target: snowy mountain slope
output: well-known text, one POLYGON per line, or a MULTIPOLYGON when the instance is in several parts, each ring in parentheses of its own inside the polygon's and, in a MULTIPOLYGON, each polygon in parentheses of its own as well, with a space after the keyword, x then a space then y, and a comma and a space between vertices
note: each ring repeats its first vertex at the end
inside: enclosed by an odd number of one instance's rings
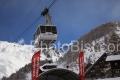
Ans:
MULTIPOLYGON (((90 45, 85 48, 84 47, 85 57, 84 55, 85 64, 91 63, 94 64, 101 56, 103 54, 107 52, 107 48, 108 44, 107 43, 110 36, 110 33, 113 32, 115 32, 120 38, 120 22, 109 22, 104 24, 103 24, 97 28, 91 31, 79 39, 78 42, 81 42, 82 40, 86 43, 83 44, 89 43, 90 45)), ((61 59, 60 57, 57 63, 65 68, 66 66, 70 66, 68 67, 73 71, 78 74, 79 73, 78 66, 78 58, 79 52, 72 52, 70 49, 61 59)), ((32 78, 31 77, 30 74, 31 76, 31 74, 30 73, 26 75, 28 76, 27 80, 32 78)), ((106 78, 105 80, 107 80, 106 78)), ((80 45, 79 46, 80 48, 80 45)))
MULTIPOLYGON (((110 36, 110 34, 108 34, 100 38, 95 40, 96 41, 92 41, 92 47, 91 45, 92 51, 92 52, 87 49, 85 49, 85 58, 88 58, 88 57, 91 58, 92 63, 96 62, 101 56, 103 54, 106 52, 107 54, 107 48, 108 50, 109 46, 105 41, 105 37, 106 38, 108 39, 110 36), (95 50, 96 43, 97 45, 98 43, 97 50, 95 50), (89 55, 88 56, 88 54, 89 54, 89 55)), ((115 24, 116 24, 115 29, 113 30, 120 38, 120 24, 119 26, 117 21, 115 24)), ((85 62, 88 62, 86 61, 89 59, 85 60, 85 62)))
MULTIPOLYGON (((84 48, 85 54, 85 63, 87 64, 88 62, 94 64, 94 62, 96 62, 102 54, 106 52, 107 51, 105 46, 107 43, 107 39, 109 38, 110 34, 110 33, 114 31, 115 33, 119 35, 120 33, 120 21, 119 23, 115 22, 110 22, 103 24, 97 28, 91 31, 79 39, 78 42, 81 42, 83 40, 85 45, 85 43, 87 43, 91 44, 88 47, 84 48), (100 45, 102 46, 98 46, 98 44, 100 45), (96 47, 97 45, 97 49, 96 47)), ((50 51, 52 50, 48 51, 44 50, 43 51, 44 54, 40 57, 43 57, 40 59, 44 59, 46 58, 55 60, 53 61, 59 60, 58 61, 59 66, 60 65, 63 65, 61 66, 65 67, 69 65, 70 69, 72 69, 74 72, 79 73, 78 70, 78 58, 79 52, 73 52, 69 50, 63 57, 58 60, 58 59, 58 57, 62 56, 61 55, 57 55, 56 56, 55 51, 50 51), (49 52, 48 54, 46 53, 49 52)), ((29 73, 25 75, 29 76, 28 77, 27 80, 31 78, 30 73, 29 73)), ((7 48, 5 48, 1 49, 2 52, 7 50, 5 49, 7 48)), ((81 46, 80 44, 79 47, 81 46)), ((2 65, 1 67, 3 67, 2 65)))
MULTIPOLYGON (((83 36, 79 39, 78 38, 79 46, 78 44, 79 48, 80 49, 81 49, 81 45, 85 45, 84 46, 87 44, 87 47, 84 47, 85 56, 84 58, 85 60, 86 65, 87 63, 91 63, 94 64, 94 62, 96 62, 100 57, 100 56, 106 52, 107 52, 108 43, 107 39, 108 41, 111 32, 115 32, 119 37, 120 35, 120 22, 109 22, 104 24, 103 24, 92 30, 83 36), (83 41, 83 44, 82 43, 83 41)), ((71 67, 69 68, 74 68, 75 71, 76 69, 75 73, 78 69, 78 59, 79 51, 82 51, 80 50, 76 52, 72 52, 70 49, 64 56, 61 60, 58 60, 58 63, 63 65, 64 67, 68 65, 71 67)))
POLYGON ((32 56, 35 51, 35 50, 32 46, 22 45, 24 46, 15 43, 11 43, 2 41, 0 41, 0 78, 4 76, 8 76, 12 73, 16 72, 18 69, 22 67, 26 64, 30 62, 32 56))
MULTIPOLYGON (((11 43, 4 41, 0 41, 0 78, 4 77, 2 76, 7 76, 7 77, 11 75, 11 74, 16 72, 16 71, 22 67, 26 66, 24 65, 30 63, 31 61, 32 56, 36 51, 37 53, 38 49, 35 49, 33 46, 29 45, 21 45, 17 43, 11 43)), ((52 59, 54 61, 58 59, 58 58, 62 56, 62 55, 57 52, 56 50, 50 49, 49 51, 49 56, 47 56, 48 53, 43 52, 41 55, 41 58, 39 59, 43 60, 48 59, 52 59), (57 54, 54 53, 56 52, 57 54)))

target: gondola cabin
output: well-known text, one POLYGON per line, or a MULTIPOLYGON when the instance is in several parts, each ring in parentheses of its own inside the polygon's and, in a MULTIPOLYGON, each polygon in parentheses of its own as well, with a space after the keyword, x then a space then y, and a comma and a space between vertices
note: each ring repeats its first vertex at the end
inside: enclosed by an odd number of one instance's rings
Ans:
POLYGON ((37 48, 47 48, 54 43, 57 39, 57 31, 56 26, 50 25, 42 25, 38 26, 38 27, 34 35, 34 46, 37 48))

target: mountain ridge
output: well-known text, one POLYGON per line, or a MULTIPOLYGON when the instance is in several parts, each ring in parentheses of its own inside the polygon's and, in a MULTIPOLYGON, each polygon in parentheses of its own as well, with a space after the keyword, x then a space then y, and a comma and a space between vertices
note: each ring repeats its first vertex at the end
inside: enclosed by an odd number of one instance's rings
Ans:
MULTIPOLYGON (((26 64, 31 63, 31 60, 34 53, 40 50, 40 49, 33 48, 35 47, 31 45, 23 45, 16 43, 12 43, 5 41, 0 41, 0 78, 2 78, 4 76, 9 77, 12 73, 16 73, 19 69, 25 66, 26 64)), ((41 53, 41 55, 40 59, 43 60, 50 59, 54 61, 56 61, 59 57, 63 56, 58 52, 56 51, 58 50, 53 50, 53 48, 51 48, 49 52, 50 53, 45 53, 45 49, 44 52, 41 53), (56 55, 54 54, 57 53, 56 55)))
POLYGON ((83 50, 84 50, 85 54, 85 58, 84 58, 86 65, 89 61, 90 62, 93 64, 102 54, 106 52, 105 48, 106 47, 104 46, 108 44, 108 40, 111 33, 114 32, 118 35, 120 36, 119 33, 120 35, 120 22, 115 22, 111 21, 113 22, 108 22, 101 25, 95 28, 89 32, 78 39, 77 42, 72 45, 73 47, 73 49, 77 50, 77 47, 74 47, 74 45, 77 45, 79 49, 79 51, 73 52, 72 49, 68 50, 63 57, 63 59, 62 57, 59 61, 58 59, 58 63, 63 65, 64 66, 68 66, 68 65, 72 68, 74 66, 75 66, 77 71, 78 69, 78 56, 80 51, 83 50), (102 46, 98 46, 98 45, 102 45, 102 46), (83 47, 83 48, 81 47, 82 45, 83 47), (63 61, 64 63, 64 64, 62 63, 63 61), (88 45, 85 44, 90 44, 88 45), (97 48, 99 47, 99 49, 97 48), (78 43, 80 44, 77 44, 78 43))

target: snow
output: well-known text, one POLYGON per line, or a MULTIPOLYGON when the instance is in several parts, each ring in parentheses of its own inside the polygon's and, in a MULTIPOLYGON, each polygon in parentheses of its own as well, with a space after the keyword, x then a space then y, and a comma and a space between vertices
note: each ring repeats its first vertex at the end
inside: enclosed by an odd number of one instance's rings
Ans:
POLYGON ((84 49, 85 53, 85 58, 84 59, 85 63, 88 63, 87 60, 89 58, 89 56, 92 62, 91 64, 93 64, 100 58, 102 54, 104 54, 106 50, 104 46, 105 45, 104 40, 106 38, 102 37, 98 39, 97 38, 94 42, 93 40, 92 43, 90 47, 86 49, 84 49), (100 47, 100 52, 99 50, 95 51, 94 47, 96 44, 97 43, 98 43, 100 47), (92 51, 91 52, 91 50, 92 50, 92 51))
POLYGON ((34 50, 33 46, 27 45, 20 45, 16 43, 11 43, 3 41, 0 41, 0 78, 4 77, 2 76, 7 76, 7 77, 11 75, 9 74, 15 73, 15 72, 26 64, 30 63, 32 55, 34 54, 35 48, 34 50))
POLYGON ((96 79, 99 80, 120 80, 120 77, 115 77, 117 78, 112 78, 100 79, 96 79))
POLYGON ((112 56, 107 56, 106 61, 111 61, 120 60, 120 55, 110 55, 112 56))
POLYGON ((42 66, 40 66, 40 69, 43 71, 47 71, 51 69, 43 69, 44 66, 56 66, 57 69, 57 64, 55 63, 47 63, 42 66))
POLYGON ((117 27, 116 25, 116 29, 115 33, 120 37, 120 26, 118 26, 118 23, 116 23, 117 27))
POLYGON ((31 73, 32 72, 26 74, 26 77, 27 75, 26 80, 31 80, 31 73))
MULTIPOLYGON (((18 43, 10 43, 6 41, 0 41, 0 78, 2 78, 4 76, 8 77, 13 73, 14 73, 19 70, 19 69, 23 67, 27 64, 30 63, 32 58, 33 54, 39 50, 41 49, 37 49, 35 48, 31 45, 22 45, 18 43)), ((54 50, 50 50, 49 53, 52 59, 55 61, 60 57, 61 57, 61 54, 55 54, 55 51, 54 50)), ((41 55, 40 59, 43 60, 47 59, 46 55, 43 53, 41 53, 41 55)))
POLYGON ((48 60, 52 59, 54 63, 55 62, 60 58, 58 57, 62 57, 62 53, 56 54, 56 50, 52 50, 52 48, 51 48, 48 50, 42 49, 42 53, 44 53, 44 55, 41 55, 40 59, 43 60, 48 59, 48 60), (49 54, 51 57, 49 58, 46 57, 48 56, 45 56, 49 54), (47 53, 48 54, 46 54, 46 53, 47 53))

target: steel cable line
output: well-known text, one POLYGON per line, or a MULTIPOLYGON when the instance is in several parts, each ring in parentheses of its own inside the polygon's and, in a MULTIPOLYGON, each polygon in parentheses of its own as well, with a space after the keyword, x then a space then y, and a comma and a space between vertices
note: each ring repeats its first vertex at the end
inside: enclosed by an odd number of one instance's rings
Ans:
MULTIPOLYGON (((19 39, 25 32, 27 33, 30 28, 32 28, 33 25, 37 22, 38 22, 38 20, 44 15, 41 15, 41 16, 37 18, 38 19, 34 21, 29 27, 16 38, 15 41, 19 39)), ((48 8, 49 10, 57 0, 54 0, 48 8)), ((25 36, 25 35, 24 34, 24 36, 25 36)))
POLYGON ((21 23, 17 28, 16 31, 15 29, 11 36, 13 36, 16 32, 22 25, 27 19, 30 15, 35 9, 41 1, 41 0, 35 5, 35 6, 32 10, 27 16, 21 23))
POLYGON ((53 3, 54 5, 57 0, 54 0, 48 8, 49 10, 53 5, 53 3))
POLYGON ((41 16, 37 18, 28 28, 24 30, 25 31, 21 33, 15 40, 16 41, 18 39, 29 29, 41 18, 41 16))
MULTIPOLYGON (((30 15, 38 5, 39 4, 41 0, 40 0, 32 10, 28 15, 23 21, 17 28, 13 33, 11 36, 13 36, 15 32, 19 29, 24 22, 30 15)), ((18 38, 15 40, 14 40, 15 42, 18 38)), ((10 47, 11 43, 10 45, 7 46, 10 47)))

